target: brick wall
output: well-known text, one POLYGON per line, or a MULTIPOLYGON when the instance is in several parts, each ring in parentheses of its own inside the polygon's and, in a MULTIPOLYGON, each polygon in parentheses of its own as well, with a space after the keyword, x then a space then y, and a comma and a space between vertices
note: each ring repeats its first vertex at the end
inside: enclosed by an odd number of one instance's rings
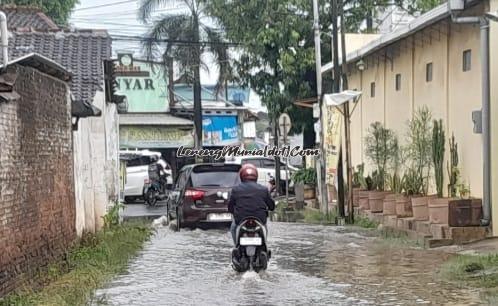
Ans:
POLYGON ((0 102, 0 296, 12 290, 39 268, 62 256, 65 250, 75 238, 75 213, 72 144, 70 106, 67 96, 68 88, 65 83, 30 67, 16 65, 9 68, 16 71, 18 75, 14 88, 21 98, 15 101, 0 102))

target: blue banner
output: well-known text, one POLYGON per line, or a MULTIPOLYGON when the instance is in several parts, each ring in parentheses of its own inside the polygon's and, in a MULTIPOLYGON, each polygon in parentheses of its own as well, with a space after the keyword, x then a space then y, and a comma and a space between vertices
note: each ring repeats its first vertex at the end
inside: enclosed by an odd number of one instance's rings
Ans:
POLYGON ((237 120, 237 116, 217 116, 203 115, 203 146, 220 146, 238 144, 240 140, 239 135, 237 120))

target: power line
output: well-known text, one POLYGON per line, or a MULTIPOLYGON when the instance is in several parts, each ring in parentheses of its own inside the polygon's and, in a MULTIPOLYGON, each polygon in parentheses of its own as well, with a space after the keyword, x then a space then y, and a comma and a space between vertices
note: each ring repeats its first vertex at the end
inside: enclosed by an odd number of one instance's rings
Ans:
POLYGON ((223 42, 207 41, 200 41, 198 42, 186 40, 159 39, 154 39, 145 37, 137 36, 115 35, 111 35, 111 39, 118 41, 142 41, 162 42, 174 44, 183 44, 188 45, 203 44, 210 45, 208 44, 215 45, 240 46, 242 43, 223 42))
POLYGON ((98 8, 113 6, 128 3, 137 2, 137 0, 125 0, 127 1, 122 1, 105 4, 94 6, 85 7, 81 8, 75 9, 72 11, 77 11, 88 10, 98 8))

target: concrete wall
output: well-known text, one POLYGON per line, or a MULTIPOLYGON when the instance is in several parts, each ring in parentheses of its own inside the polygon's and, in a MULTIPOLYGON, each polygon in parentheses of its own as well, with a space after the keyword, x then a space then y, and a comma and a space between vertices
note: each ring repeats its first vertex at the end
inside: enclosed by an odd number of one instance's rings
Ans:
POLYGON ((109 104, 105 102, 105 96, 103 92, 97 92, 92 103, 102 111, 102 115, 98 117, 81 118, 79 124, 78 131, 74 132, 75 191, 76 195, 76 228, 79 236, 85 231, 94 232, 103 226, 103 217, 108 209, 119 197, 119 128, 116 104, 109 104))
MULTIPOLYGON (((365 161, 367 172, 373 170, 364 154, 364 139, 372 122, 378 121, 396 132, 401 143, 406 143, 407 121, 412 118, 415 110, 424 105, 428 105, 434 119, 443 119, 447 138, 454 132, 459 151, 461 178, 470 184, 471 196, 482 197, 482 135, 473 133, 472 112, 481 108, 481 79, 479 26, 453 24, 447 19, 431 27, 402 40, 375 54, 363 59, 367 68, 363 71, 354 68, 349 77, 349 88, 363 90, 363 96, 352 117, 352 157, 353 167, 365 161), (462 67, 463 50, 472 49, 472 66, 470 71, 463 72, 462 67), (426 82, 426 63, 432 63, 433 69, 432 81, 426 82), (401 88, 396 91, 395 84, 395 74, 401 74, 401 88), (376 97, 371 97, 370 90, 371 81, 376 83, 376 97)), ((498 54, 496 26, 493 24, 491 36, 492 44, 491 57, 495 83, 498 78, 497 59, 493 54, 498 54)), ((486 9, 482 5, 475 8, 476 14, 486 9)), ((498 93, 495 85, 493 99, 497 99, 498 93)), ((498 124, 493 123, 494 131, 498 132, 498 124)), ((494 116, 498 118, 498 111, 494 108, 494 116)), ((449 147, 446 143, 446 157, 449 152, 449 147)), ((498 145, 495 140, 495 150, 498 150, 498 145)), ((494 165, 496 174, 498 166, 494 165)), ((493 0, 495 7, 497 0, 493 0)))
POLYGON ((22 97, 18 100, 0 103, 0 296, 12 290, 22 282, 24 277, 28 280, 38 268, 47 265, 52 261, 62 257, 66 249, 76 236, 75 229, 75 212, 73 166, 73 152, 71 144, 71 118, 68 86, 63 82, 31 68, 20 66, 10 66, 18 75, 14 89, 22 97))

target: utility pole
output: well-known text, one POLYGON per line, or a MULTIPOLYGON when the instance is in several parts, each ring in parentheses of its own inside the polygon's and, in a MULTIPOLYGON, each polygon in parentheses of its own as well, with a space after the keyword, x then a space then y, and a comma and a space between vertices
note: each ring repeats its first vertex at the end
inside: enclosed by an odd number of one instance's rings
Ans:
POLYGON ((195 45, 193 46, 194 50, 194 80, 193 89, 194 105, 193 105, 195 133, 194 145, 195 149, 202 149, 203 143, 202 118, 202 106, 200 76, 200 57, 199 30, 199 22, 198 17, 195 13, 193 16, 193 29, 194 35, 193 40, 195 45))
MULTIPOLYGON (((340 92, 340 82, 341 70, 339 64, 339 58, 338 35, 338 0, 332 0, 332 27, 333 53, 333 63, 334 67, 333 72, 333 89, 334 93, 340 92)), ((344 203, 345 205, 344 188, 343 170, 342 155, 342 145, 339 151, 339 158, 337 172, 338 205, 338 209, 339 217, 344 218, 345 214, 344 203)))
MULTIPOLYGON (((348 220, 347 220, 350 224, 354 224, 353 198, 352 183, 351 149, 350 130, 350 118, 349 101, 344 104, 344 117, 345 131, 346 153, 347 180, 348 192, 347 202, 348 206, 348 220)), ((344 0, 339 0, 340 12, 341 45, 342 63, 342 84, 343 90, 348 90, 347 67, 347 60, 345 34, 344 7, 344 0)))
POLYGON ((321 153, 319 157, 319 168, 317 172, 317 180, 320 197, 321 208, 324 209, 327 216, 329 212, 328 205, 328 198, 326 182, 326 158, 324 142, 323 109, 322 84, 321 65, 321 43, 320 39, 319 16, 318 0, 313 0, 314 28, 315 55, 316 63, 316 78, 317 96, 320 114, 319 118, 320 130, 319 128, 320 149, 321 153))

